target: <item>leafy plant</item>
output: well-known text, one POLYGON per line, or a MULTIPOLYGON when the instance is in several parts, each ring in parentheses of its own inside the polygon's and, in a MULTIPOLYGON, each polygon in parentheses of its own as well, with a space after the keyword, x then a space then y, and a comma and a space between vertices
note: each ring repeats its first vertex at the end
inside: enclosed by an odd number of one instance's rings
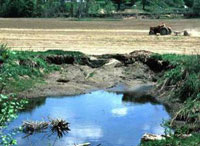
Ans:
MULTIPOLYGON (((7 48, 6 45, 0 45, 0 57, 1 61, 0 68, 0 145, 8 146, 11 145, 15 145, 16 141, 12 138, 12 135, 3 133, 3 129, 6 128, 8 122, 12 120, 17 117, 17 115, 18 111, 23 109, 24 107, 28 102, 29 101, 25 99, 21 99, 17 98, 18 91, 22 91, 33 86, 33 85, 37 80, 39 78, 43 77, 43 75, 54 70, 55 70, 59 69, 54 65, 48 64, 44 57, 49 54, 51 53, 45 52, 46 53, 38 52, 24 52, 12 51, 7 48), (34 82, 32 81, 35 80, 34 82)), ((75 55, 77 53, 71 53, 71 55, 75 55)))
MULTIPOLYGON (((52 56, 56 58, 58 56, 65 56, 73 58, 78 62, 81 62, 81 57, 84 57, 84 54, 79 52, 68 52, 57 50, 48 51, 44 52, 20 51, 12 51, 4 45, 0 45, 0 74, 0 145, 8 146, 13 145, 17 145, 16 140, 14 140, 10 134, 4 133, 4 130, 10 121, 17 117, 17 113, 25 107, 32 107, 28 103, 29 100, 17 97, 19 92, 26 90, 32 87, 36 83, 37 83, 48 73, 52 71, 58 70, 61 68, 57 66, 48 62, 48 57, 52 56)), ((33 102, 31 102, 31 103, 33 107, 33 102)))

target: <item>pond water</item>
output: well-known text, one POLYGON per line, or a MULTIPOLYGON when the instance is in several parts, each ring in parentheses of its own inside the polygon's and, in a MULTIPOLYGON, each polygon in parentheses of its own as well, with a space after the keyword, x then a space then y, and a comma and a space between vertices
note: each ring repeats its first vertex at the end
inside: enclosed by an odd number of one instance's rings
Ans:
POLYGON ((41 121, 44 119, 49 119, 46 117, 55 118, 61 118, 66 120, 70 123, 70 127, 71 131, 62 138, 55 141, 57 135, 50 136, 46 133, 35 134, 25 138, 23 136, 26 134, 18 134, 16 137, 19 146, 46 146, 50 145, 61 146, 72 146, 83 143, 88 142, 93 146, 101 145, 102 146, 134 146, 138 145, 143 134, 145 133, 164 134, 164 129, 161 125, 163 121, 170 118, 164 106, 160 104, 150 97, 142 97, 138 98, 133 96, 133 98, 131 94, 118 94, 110 92, 102 91, 97 91, 90 93, 76 96, 60 97, 50 97, 41 99, 36 103, 36 99, 30 108, 20 113, 18 118, 9 124, 9 129, 15 128, 21 125, 23 120, 32 120, 41 121))

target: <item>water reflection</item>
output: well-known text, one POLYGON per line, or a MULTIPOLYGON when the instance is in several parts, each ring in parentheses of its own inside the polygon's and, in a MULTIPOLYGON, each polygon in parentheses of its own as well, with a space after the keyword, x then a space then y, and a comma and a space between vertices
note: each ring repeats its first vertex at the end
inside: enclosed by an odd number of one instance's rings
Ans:
POLYGON ((30 112, 36 108, 38 108, 43 105, 45 104, 46 100, 46 98, 42 97, 40 98, 28 99, 28 103, 29 104, 25 105, 25 110, 21 110, 23 113, 23 111, 28 112, 29 111, 30 112))
MULTIPOLYGON (((119 94, 111 93, 103 91, 97 91, 91 93, 77 96, 62 98, 46 98, 46 100, 42 102, 43 104, 35 108, 31 107, 32 111, 28 110, 21 113, 18 119, 11 123, 9 127, 12 128, 21 125, 22 121, 27 119, 36 120, 41 120, 45 117, 56 118, 62 118, 70 122, 70 127, 71 131, 65 136, 61 139, 56 141, 55 146, 62 146, 64 145, 69 146, 74 146, 74 144, 89 142, 95 146, 99 144, 103 146, 134 146, 139 144, 141 136, 146 132, 153 133, 161 134, 165 131, 160 125, 163 121, 163 119, 168 119, 169 117, 168 113, 165 110, 164 106, 157 103, 151 104, 152 100, 147 100, 145 103, 145 99, 150 99, 146 97, 140 101, 141 100, 132 98, 136 98, 130 95, 124 94, 119 94)), ((19 146, 26 146, 30 144, 40 146, 48 145, 54 143, 55 137, 51 138, 46 137, 40 140, 43 134, 37 134, 32 136, 27 139, 21 139, 22 134, 16 137, 19 141, 19 146)))
POLYGON ((118 108, 112 109, 112 114, 118 116, 126 116, 128 111, 128 108, 124 108, 126 107, 122 108, 118 108))
POLYGON ((148 102, 152 104, 161 104, 155 99, 156 98, 150 95, 145 95, 138 97, 137 95, 130 93, 124 93, 123 96, 122 101, 126 102, 130 102, 134 103, 143 104, 148 103, 148 102))

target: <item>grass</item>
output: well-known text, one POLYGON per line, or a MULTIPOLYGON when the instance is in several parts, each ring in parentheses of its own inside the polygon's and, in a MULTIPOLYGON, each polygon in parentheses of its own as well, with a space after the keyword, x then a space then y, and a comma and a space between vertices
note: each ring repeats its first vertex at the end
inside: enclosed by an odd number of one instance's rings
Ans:
POLYGON ((28 77, 24 77, 26 78, 21 78, 18 83, 18 81, 10 81, 7 85, 8 88, 6 90, 9 92, 19 92, 29 89, 34 85, 37 83, 45 84, 44 83, 46 82, 44 82, 42 77, 36 77, 38 78, 34 77, 30 78, 28 77))
MULTIPOLYGON (((0 145, 6 146, 13 145, 17 145, 16 140, 13 139, 11 135, 3 132, 9 122, 17 117, 17 113, 25 108, 29 106, 28 100, 24 99, 18 99, 18 93, 22 91, 26 90, 34 86, 38 82, 42 83, 42 78, 47 74, 53 71, 60 70, 60 67, 54 64, 48 63, 48 56, 63 55, 73 57, 79 62, 79 58, 84 56, 84 54, 77 52, 68 52, 57 50, 43 52, 21 51, 12 51, 5 45, 0 45, 0 145)), ((30 104, 33 105, 32 101, 30 104)))
POLYGON ((1 73, 0 80, 0 93, 12 92, 17 92, 22 91, 33 86, 36 82, 42 81, 42 79, 44 75, 52 71, 59 70, 59 66, 54 65, 49 63, 47 57, 50 56, 60 55, 67 56, 75 58, 78 63, 81 60, 78 58, 86 56, 82 53, 78 52, 57 50, 52 50, 44 52, 22 51, 12 51, 4 45, 0 45, 0 60, 1 64, 0 73, 1 73))
MULTIPOLYGON (((162 85, 167 79, 167 83, 165 85, 167 88, 165 90, 171 91, 169 102, 172 102, 182 104, 182 107, 179 109, 170 122, 169 126, 174 128, 175 134, 165 140, 144 143, 140 144, 143 146, 164 145, 174 146, 185 145, 198 145, 200 142, 200 136, 199 132, 200 128, 200 64, 200 55, 182 55, 168 54, 160 55, 156 54, 151 57, 157 59, 167 61, 173 68, 164 72, 160 82, 162 85), (193 136, 187 138, 183 138, 176 135, 191 134, 193 136), (185 124, 180 125, 176 125, 176 121, 180 121, 185 124)), ((74 58, 78 61, 80 57, 85 57, 84 53, 76 52, 68 52, 59 50, 55 50, 43 52, 21 51, 12 51, 4 45, 0 45, 0 82, 0 104, 1 108, 0 115, 1 119, 0 120, 1 125, 6 123, 15 118, 17 113, 19 109, 23 109, 28 103, 23 100, 18 101, 15 97, 19 92, 25 90, 32 87, 36 83, 41 80, 44 76, 52 71, 59 70, 59 66, 50 63, 45 59, 49 56, 62 55, 66 56, 70 56, 74 58)), ((0 139, 0 144, 5 145, 10 142, 0 139)), ((94 71, 88 75, 90 77, 94 76, 94 71)), ((0 128, 0 136, 2 134, 0 128)), ((9 141, 12 142, 12 139, 9 141)))
POLYGON ((155 141, 147 142, 140 145, 143 146, 199 146, 200 144, 200 134, 195 134, 190 137, 186 138, 182 138, 174 136, 171 137, 166 139, 166 140, 155 141))
POLYGON ((153 58, 161 59, 169 62, 169 63, 175 67, 167 71, 166 71, 161 79, 163 82, 167 80, 167 84, 164 86, 168 87, 168 91, 172 91, 168 100, 174 104, 181 103, 181 108, 176 112, 174 116, 170 122, 169 127, 174 129, 175 134, 165 140, 159 141, 154 141, 143 143, 142 142, 141 146, 161 146, 165 145, 170 146, 196 146, 200 145, 200 132, 199 134, 200 126, 200 55, 178 55, 167 54, 163 55, 154 55, 153 58), (176 135, 182 135, 184 134, 192 134, 191 137, 184 138, 176 135), (179 125, 178 123, 179 120, 179 125))
POLYGON ((175 85, 176 91, 175 89, 174 96, 172 97, 180 99, 183 103, 184 102, 187 100, 189 100, 197 98, 197 97, 200 92, 200 81, 199 83, 200 75, 200 55, 187 55, 189 56, 183 55, 163 55, 162 57, 164 61, 165 60, 169 61, 172 65, 176 66, 176 67, 169 71, 165 73, 163 78, 169 80, 169 86, 175 85))

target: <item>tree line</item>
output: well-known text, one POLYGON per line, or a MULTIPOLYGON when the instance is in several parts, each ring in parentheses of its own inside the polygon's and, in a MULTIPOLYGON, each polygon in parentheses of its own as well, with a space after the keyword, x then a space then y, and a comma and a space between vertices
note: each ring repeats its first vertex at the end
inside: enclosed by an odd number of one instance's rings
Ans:
POLYGON ((188 13, 195 16, 200 16, 200 0, 142 0, 143 10, 146 10, 146 6, 148 6, 153 5, 158 7, 162 9, 164 8, 168 8, 172 7, 182 9, 180 8, 187 10, 187 14, 188 13))
POLYGON ((111 14, 115 9, 114 3, 110 0, 106 0, 100 3, 98 1, 94 0, 1 0, 0 3, 0 17, 54 17, 65 16, 76 17, 87 16, 100 13, 111 14))
POLYGON ((171 7, 184 8, 184 6, 187 6, 191 13, 196 15, 200 15, 200 0, 146 0, 0 0, 0 17, 63 17, 84 17, 97 16, 102 14, 107 15, 111 15, 113 12, 121 10, 123 5, 125 5, 131 7, 137 3, 141 4, 143 10, 146 10, 146 7, 150 6, 163 7, 171 7))

